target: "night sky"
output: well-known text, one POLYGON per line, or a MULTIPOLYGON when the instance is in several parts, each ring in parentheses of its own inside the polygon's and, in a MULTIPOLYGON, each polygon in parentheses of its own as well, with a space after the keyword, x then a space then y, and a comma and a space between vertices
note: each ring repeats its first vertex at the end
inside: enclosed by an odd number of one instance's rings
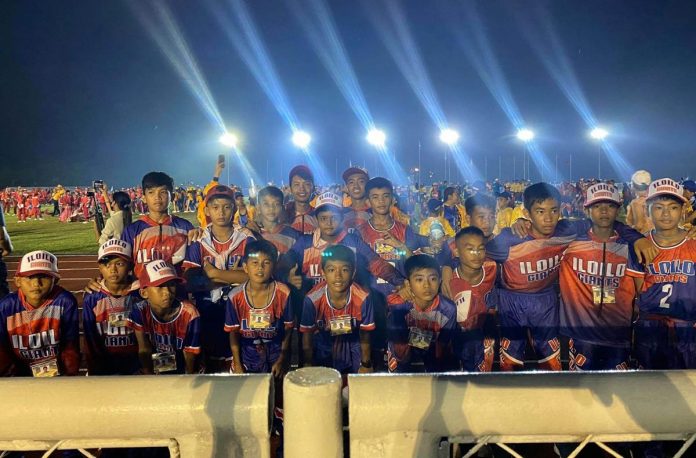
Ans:
MULTIPOLYGON (((0 7, 1 111, 0 185, 84 185, 99 177, 115 187, 136 184, 144 172, 158 168, 172 174, 177 182, 207 183, 218 155, 225 149, 216 141, 221 132, 190 93, 126 1, 4 0, 0 7)), ((536 131, 539 149, 567 176, 569 155, 573 154, 573 178, 595 174, 598 145, 587 138, 588 126, 531 46, 529 30, 540 31, 550 23, 561 49, 596 120, 610 131, 611 144, 633 168, 647 168, 655 177, 695 175, 696 162, 696 1, 558 1, 539 2, 490 0, 467 4, 476 7, 495 59, 525 122, 536 131)), ((464 2, 401 1, 400 3, 448 124, 462 132, 461 149, 488 178, 496 177, 501 157, 504 178, 512 177, 513 156, 520 174, 523 146, 514 137, 515 129, 455 39, 454 28, 469 36, 464 2)), ((374 150, 365 140, 365 131, 313 49, 291 8, 309 6, 309 1, 248 0, 247 5, 296 116, 313 137, 312 148, 333 178, 352 160, 380 174, 374 150)), ((290 141, 291 131, 223 32, 206 0, 166 1, 192 51, 227 127, 242 136, 242 149, 262 180, 285 180, 291 164, 306 162, 290 141)), ((389 147, 405 170, 417 165, 418 141, 422 143, 423 169, 434 171, 436 180, 443 178, 445 147, 438 141, 438 129, 396 65, 375 28, 368 9, 385 14, 382 0, 344 0, 327 2, 375 123, 387 132, 389 147)), ((238 166, 232 172, 234 182, 244 181, 238 166)), ((221 0, 214 5, 231 10, 231 4, 221 0)), ((602 168, 615 177, 606 160, 602 168)), ((546 45, 547 59, 556 58, 546 45)))

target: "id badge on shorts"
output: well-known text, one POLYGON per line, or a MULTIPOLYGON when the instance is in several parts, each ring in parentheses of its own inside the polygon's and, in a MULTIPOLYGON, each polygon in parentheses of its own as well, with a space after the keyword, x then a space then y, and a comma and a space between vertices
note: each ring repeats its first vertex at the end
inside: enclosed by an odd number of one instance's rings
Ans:
POLYGON ((252 309, 250 312, 250 329, 255 330, 263 330, 267 329, 271 327, 271 315, 270 311, 263 310, 259 310, 252 309))
POLYGON ((152 357, 154 372, 155 374, 159 374, 169 372, 176 371, 177 367, 176 361, 176 357, 175 353, 171 352, 152 353, 152 357))
POLYGON ((329 322, 331 335, 333 336, 345 334, 348 334, 352 332, 352 316, 340 316, 338 317, 333 317, 329 322))
POLYGON ((601 286, 592 286, 593 294, 593 301, 595 305, 604 304, 612 304, 616 303, 615 288, 608 287, 604 287, 602 291, 601 286), (602 292, 603 294, 603 301, 602 298, 602 292))
POLYGON ((413 347, 425 350, 429 348, 434 336, 432 331, 426 330, 422 330, 416 327, 411 327, 409 333, 409 345, 413 347))
POLYGON ((54 377, 59 375, 58 365, 56 359, 51 359, 49 360, 45 360, 32 364, 31 367, 33 377, 43 378, 44 377, 54 377))
POLYGON ((126 316, 125 312, 114 312, 109 314, 108 319, 108 323, 109 327, 115 328, 120 327, 125 327, 127 324, 126 316))

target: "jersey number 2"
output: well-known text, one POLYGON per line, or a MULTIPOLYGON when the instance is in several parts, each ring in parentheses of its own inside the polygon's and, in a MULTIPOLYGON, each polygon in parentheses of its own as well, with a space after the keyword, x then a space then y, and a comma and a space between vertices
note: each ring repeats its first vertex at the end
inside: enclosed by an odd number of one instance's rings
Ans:
POLYGON ((671 303, 667 302, 671 296, 673 291, 673 285, 671 284, 665 284, 662 288, 662 292, 667 294, 660 300, 659 308, 670 308, 670 304, 671 303))

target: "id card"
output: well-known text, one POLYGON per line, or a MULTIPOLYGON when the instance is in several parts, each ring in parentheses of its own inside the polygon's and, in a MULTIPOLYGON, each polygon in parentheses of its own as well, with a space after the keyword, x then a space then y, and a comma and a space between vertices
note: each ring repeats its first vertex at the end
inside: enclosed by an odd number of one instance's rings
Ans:
POLYGON ((170 352, 152 353, 152 357, 154 372, 155 374, 159 374, 169 372, 176 371, 177 367, 176 361, 176 357, 175 353, 170 352))
POLYGON ((434 336, 432 331, 426 330, 422 330, 416 327, 411 327, 409 333, 409 345, 413 347, 425 350, 429 348, 434 336))
POLYGON ((125 312, 116 312, 112 313, 109 313, 108 320, 108 325, 113 328, 120 327, 125 327, 127 324, 126 316, 125 312))
POLYGON ((340 316, 332 318, 329 322, 330 328, 330 332, 332 336, 340 335, 344 334, 348 334, 352 332, 352 316, 340 316))
POLYGON ((33 377, 37 377, 41 378, 46 377, 54 377, 59 375, 58 365, 56 359, 52 359, 48 360, 44 360, 33 364, 31 367, 33 377))
POLYGON ((257 330, 263 330, 267 329, 271 327, 271 315, 270 311, 264 310, 259 310, 252 309, 250 312, 250 329, 257 330))
POLYGON ((612 304, 616 303, 615 288, 608 287, 604 287, 602 291, 601 286, 592 286, 593 294, 593 301, 595 305, 604 304, 612 304), (601 297, 603 292, 603 298, 601 297))

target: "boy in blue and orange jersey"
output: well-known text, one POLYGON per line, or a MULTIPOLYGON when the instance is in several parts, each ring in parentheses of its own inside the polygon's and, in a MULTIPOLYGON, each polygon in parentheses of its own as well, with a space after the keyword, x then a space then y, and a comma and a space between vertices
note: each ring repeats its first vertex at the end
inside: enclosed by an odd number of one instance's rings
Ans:
POLYGON ((54 255, 46 251, 34 251, 22 256, 15 278, 16 292, 10 294, 0 301, 0 376, 23 376, 46 377, 62 375, 77 375, 79 370, 79 324, 77 302, 72 294, 57 285, 59 278, 57 259, 54 255))
POLYGON ((349 230, 356 229, 367 221, 370 217, 368 196, 366 190, 366 184, 369 180, 369 176, 366 170, 358 167, 350 167, 343 172, 342 177, 344 181, 346 190, 350 199, 350 206, 346 208, 344 219, 344 227, 349 230))
POLYGON ((101 246, 98 253, 98 265, 102 279, 100 292, 86 294, 83 301, 83 326, 86 345, 86 355, 89 375, 131 375, 139 372, 138 346, 133 329, 126 324, 134 305, 141 300, 138 290, 138 285, 131 276, 132 266, 132 250, 127 242, 117 239, 110 239, 101 246))
POLYGON ((280 218, 283 211, 283 201, 284 197, 282 191, 278 188, 274 186, 267 186, 260 190, 258 194, 258 202, 257 223, 260 229, 260 235, 274 245, 280 255, 285 254, 292 246, 300 236, 301 233, 289 226, 280 222, 280 218))
POLYGON ((200 352, 200 335, 199 313, 193 304, 187 301, 181 301, 176 298, 177 283, 182 283, 183 279, 178 276, 174 268, 162 259, 145 264, 139 277, 140 293, 144 300, 132 309, 128 324, 134 329, 139 348, 138 353, 143 373, 148 374, 183 373, 192 374, 197 371, 197 356, 200 352))
POLYGON ((311 203, 314 190, 314 178, 310 169, 304 165, 297 165, 289 172, 289 179, 290 191, 293 197, 293 201, 289 202, 284 210, 286 214, 285 219, 290 225, 294 229, 303 234, 312 234, 318 227, 318 222, 313 212, 314 208, 311 203))
POLYGON ((324 252, 321 261, 324 281, 311 290, 306 296, 303 309, 300 329, 303 335, 304 362, 308 365, 317 365, 331 367, 343 374, 372 371, 372 366, 369 334, 375 327, 373 316, 372 301, 368 291, 362 288, 353 281, 356 270, 356 257, 351 249, 342 245, 329 245, 324 252))

